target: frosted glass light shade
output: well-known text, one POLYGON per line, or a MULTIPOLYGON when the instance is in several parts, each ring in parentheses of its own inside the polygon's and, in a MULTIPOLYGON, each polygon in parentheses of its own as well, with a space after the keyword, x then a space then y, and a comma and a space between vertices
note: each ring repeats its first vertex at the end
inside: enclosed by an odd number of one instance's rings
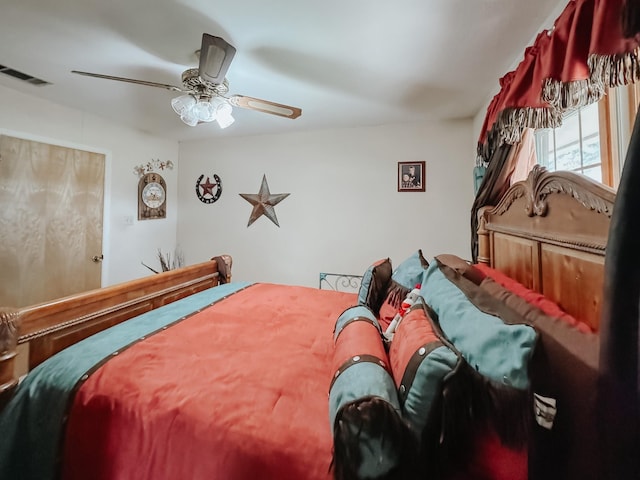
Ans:
POLYGON ((198 123, 198 118, 193 109, 190 109, 182 114, 180 117, 182 121, 186 124, 190 126, 196 126, 198 123))
POLYGON ((215 120, 216 114, 214 107, 209 101, 201 101, 203 100, 197 102, 193 108, 193 112, 200 121, 205 122, 210 122, 215 120))
POLYGON ((171 105, 173 109, 178 115, 182 116, 186 112, 192 109, 196 105, 196 100, 193 96, 188 94, 185 94, 180 96, 176 97, 171 100, 171 105))
POLYGON ((233 124, 235 120, 232 115, 232 108, 230 104, 226 103, 221 103, 216 110, 216 118, 217 122, 222 129, 226 128, 232 124, 233 124))
POLYGON ((225 128, 231 125, 235 120, 232 115, 232 106, 223 99, 216 97, 210 98, 206 95, 199 98, 191 94, 185 94, 174 98, 171 101, 172 108, 180 117, 183 122, 190 126, 195 126, 201 122, 211 122, 216 120, 221 128, 225 128))

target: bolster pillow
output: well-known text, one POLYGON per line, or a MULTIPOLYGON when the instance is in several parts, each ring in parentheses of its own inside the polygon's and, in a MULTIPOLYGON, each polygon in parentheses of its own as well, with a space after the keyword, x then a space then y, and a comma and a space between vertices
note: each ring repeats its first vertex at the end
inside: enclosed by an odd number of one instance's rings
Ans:
POLYGON ((357 306, 346 310, 337 320, 334 335, 333 372, 329 395, 329 417, 334 439, 334 454, 332 466, 336 480, 365 478, 370 479, 380 478, 404 467, 406 455, 412 450, 409 430, 401 416, 395 385, 391 376, 388 358, 382 339, 380 326, 374 314, 365 306, 357 306))

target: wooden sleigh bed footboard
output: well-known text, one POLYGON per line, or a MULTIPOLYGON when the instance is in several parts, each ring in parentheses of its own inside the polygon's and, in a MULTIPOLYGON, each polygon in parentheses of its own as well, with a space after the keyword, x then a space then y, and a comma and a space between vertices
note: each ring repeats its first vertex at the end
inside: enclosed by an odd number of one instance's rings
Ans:
POLYGON ((594 331, 598 331, 602 304, 605 254, 616 191, 584 176, 568 172, 549 172, 537 165, 525 181, 514 184, 495 207, 484 207, 479 213, 479 252, 478 261, 504 273, 530 289, 540 292, 570 314, 588 324, 594 331))
POLYGON ((59 351, 95 333, 144 313, 219 284, 231 282, 232 257, 228 255, 222 255, 205 262, 91 291, 84 292, 22 308, 0 307, 0 407, 17 383, 16 361, 18 344, 28 344, 28 370, 32 369, 59 351))

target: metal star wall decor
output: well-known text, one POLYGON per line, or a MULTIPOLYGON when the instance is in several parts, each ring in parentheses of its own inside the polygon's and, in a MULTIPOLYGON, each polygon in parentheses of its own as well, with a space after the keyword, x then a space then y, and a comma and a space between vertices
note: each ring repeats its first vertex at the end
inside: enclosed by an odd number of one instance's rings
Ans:
POLYGON ((258 194, 238 194, 243 198, 253 205, 253 209, 251 213, 247 227, 248 227, 261 216, 264 215, 272 221, 275 225, 279 227, 279 225, 274 207, 288 196, 290 195, 289 193, 275 194, 271 194, 267 182, 266 175, 263 175, 261 186, 258 194))

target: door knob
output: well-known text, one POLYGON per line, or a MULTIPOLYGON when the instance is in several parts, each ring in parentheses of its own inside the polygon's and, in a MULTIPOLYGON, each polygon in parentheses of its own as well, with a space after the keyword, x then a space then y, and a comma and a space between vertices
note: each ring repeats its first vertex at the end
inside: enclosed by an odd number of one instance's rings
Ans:
POLYGON ((92 257, 92 261, 95 263, 98 263, 102 261, 104 257, 103 257, 102 253, 101 255, 95 255, 92 257))

